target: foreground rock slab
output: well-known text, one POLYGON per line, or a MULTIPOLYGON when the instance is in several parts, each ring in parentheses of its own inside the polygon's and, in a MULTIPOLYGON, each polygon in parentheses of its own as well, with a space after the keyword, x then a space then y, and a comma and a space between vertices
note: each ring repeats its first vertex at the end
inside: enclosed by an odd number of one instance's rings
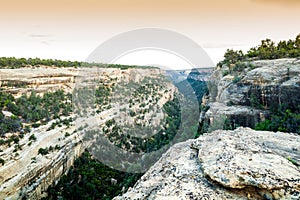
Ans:
POLYGON ((190 140, 173 146, 139 181, 122 196, 116 197, 115 199, 300 199, 300 136, 292 134, 277 132, 254 131, 248 128, 239 128, 233 131, 227 131, 219 130, 204 135, 195 140, 190 140))

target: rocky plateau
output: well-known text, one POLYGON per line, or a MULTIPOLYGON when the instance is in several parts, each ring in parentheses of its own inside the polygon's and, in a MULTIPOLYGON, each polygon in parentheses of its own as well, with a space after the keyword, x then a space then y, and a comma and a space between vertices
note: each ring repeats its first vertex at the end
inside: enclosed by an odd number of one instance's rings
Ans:
POLYGON ((159 161, 153 166, 149 170, 138 182, 123 195, 115 198, 115 200, 152 199, 218 199, 243 199, 247 200, 270 199, 293 199, 295 200, 300 198, 300 137, 297 135, 279 132, 275 133, 273 132, 255 131, 249 128, 241 128, 231 131, 227 131, 219 130, 205 134, 197 139, 184 142, 175 145, 165 153, 159 161))

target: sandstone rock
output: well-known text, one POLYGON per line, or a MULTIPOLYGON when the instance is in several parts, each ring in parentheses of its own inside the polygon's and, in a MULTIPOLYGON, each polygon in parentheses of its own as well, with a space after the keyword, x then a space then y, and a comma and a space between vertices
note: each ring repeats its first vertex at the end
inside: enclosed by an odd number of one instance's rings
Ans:
POLYGON ((298 106, 300 103, 300 61, 296 59, 280 59, 274 60, 255 61, 251 63, 254 66, 246 68, 241 72, 232 72, 232 74, 226 75, 224 77, 224 72, 228 71, 229 67, 223 66, 215 69, 210 78, 209 84, 210 92, 210 101, 208 104, 211 109, 206 118, 207 119, 212 119, 222 114, 227 116, 231 120, 237 120, 239 125, 253 128, 256 123, 264 120, 268 116, 270 108, 285 104, 291 109, 299 109, 298 106), (236 77, 239 77, 240 81, 235 81, 236 77))
MULTIPOLYGON (((84 127, 89 123, 89 128, 94 129, 104 124, 108 120, 115 118, 120 114, 120 102, 111 101, 111 108, 107 108, 100 113, 91 116, 85 115, 79 116, 73 113, 71 116, 74 120, 70 127, 63 125, 52 130, 48 129, 56 120, 50 121, 46 124, 32 130, 30 134, 26 134, 19 142, 23 149, 16 155, 13 147, 0 146, 0 157, 5 160, 5 164, 0 166, 0 199, 40 199, 47 194, 45 192, 49 186, 56 183, 63 174, 67 173, 68 169, 72 166, 75 160, 84 150, 87 146, 82 144, 82 136, 87 128, 79 132, 80 127, 84 127), (38 154, 39 148, 54 147, 59 145, 59 150, 55 150, 44 156, 38 154), (29 137, 33 134, 37 137, 37 141, 30 141, 29 137), (68 137, 65 136, 68 132, 68 137)), ((61 68, 41 66, 36 68, 0 69, 0 84, 4 91, 12 94, 16 97, 34 91, 39 94, 60 89, 72 93, 74 89, 93 84, 98 80, 108 85, 119 84, 124 90, 129 82, 133 81, 138 83, 142 82, 145 77, 155 80, 162 80, 161 86, 165 83, 165 88, 161 87, 157 93, 158 102, 161 106, 174 97, 176 90, 175 86, 168 81, 163 79, 162 70, 154 68, 145 69, 131 68, 126 69, 114 68, 85 67, 79 68, 61 68)), ((4 111, 4 116, 11 116, 12 113, 4 111)), ((111 184, 118 184, 113 178, 111 184)), ((121 98, 125 97, 123 93, 118 94, 121 98)), ((124 103, 123 107, 128 107, 128 103, 124 103)), ((122 91, 121 88, 115 92, 122 91)))
POLYGON ((242 79, 239 83, 231 84, 228 87, 218 94, 219 96, 218 102, 226 102, 230 101, 236 104, 246 106, 252 106, 251 95, 253 95, 257 98, 257 102, 266 108, 269 108, 270 106, 274 106, 285 103, 292 108, 297 108, 299 103, 300 95, 299 91, 300 85, 300 63, 295 59, 280 59, 276 60, 260 61, 253 62, 254 66, 254 69, 249 69, 245 73, 240 75, 242 79))
POLYGON ((223 129, 223 125, 225 124, 225 120, 223 119, 229 119, 229 120, 233 126, 234 127, 242 126, 251 127, 255 127, 256 122, 262 121, 269 115, 269 111, 267 110, 256 109, 248 106, 242 106, 238 105, 232 106, 228 106, 218 102, 213 102, 209 104, 211 108, 205 113, 201 113, 206 117, 202 117, 202 119, 204 119, 208 120, 210 125, 212 125, 215 123, 220 123, 218 129, 223 129))
POLYGON ((58 90, 59 89, 65 90, 67 92, 72 92, 72 88, 74 87, 75 82, 74 80, 77 75, 79 70, 75 68, 62 68, 42 66, 41 67, 31 68, 27 67, 15 69, 0 69, 0 84, 2 88, 6 88, 4 91, 11 93, 17 97, 25 93, 29 93, 34 90, 36 93, 40 93, 58 90), (7 85, 12 86, 7 88, 6 87, 7 85))
POLYGON ((163 156, 139 181, 122 196, 116 197, 115 200, 122 199, 300 199, 300 171, 299 167, 300 161, 300 137, 292 134, 257 131, 252 130, 248 128, 240 128, 233 131, 223 131, 219 130, 202 136, 195 140, 191 140, 175 145, 167 152, 163 156))

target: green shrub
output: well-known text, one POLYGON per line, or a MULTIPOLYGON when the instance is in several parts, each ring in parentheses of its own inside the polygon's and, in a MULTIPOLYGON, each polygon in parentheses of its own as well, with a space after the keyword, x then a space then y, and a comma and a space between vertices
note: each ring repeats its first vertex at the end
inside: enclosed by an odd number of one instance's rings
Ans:
POLYGON ((231 100, 225 104, 228 106, 233 106, 234 104, 231 100))
POLYGON ((222 76, 223 74, 223 77, 228 75, 229 74, 230 74, 228 70, 224 71, 223 70, 222 76))
POLYGON ((11 138, 15 144, 19 143, 20 140, 18 136, 16 135, 12 135, 11 138))
POLYGON ((129 113, 131 117, 134 117, 136 114, 134 111, 130 110, 130 113, 129 113))
POLYGON ((234 76, 234 78, 232 82, 235 83, 237 83, 241 81, 241 77, 237 76, 234 76))
POLYGON ((298 162, 290 157, 287 157, 288 162, 289 161, 294 165, 298 167, 299 166, 298 162))
POLYGON ((238 61, 239 62, 235 63, 232 70, 235 71, 241 72, 247 67, 246 63, 238 61))
POLYGON ((275 131, 289 132, 296 133, 300 134, 300 113, 296 111, 292 112, 289 108, 288 110, 285 105, 282 105, 277 108, 271 110, 271 116, 263 122, 257 123, 255 128, 256 130, 275 131))
POLYGON ((47 155, 49 152, 48 148, 41 148, 38 150, 38 154, 45 155, 47 155))
POLYGON ((250 105, 254 108, 263 109, 263 106, 260 102, 257 96, 253 93, 251 93, 250 98, 250 105))
POLYGON ((36 141, 37 139, 33 133, 29 138, 30 141, 36 141))
POLYGON ((271 128, 270 129, 271 125, 271 121, 267 119, 266 120, 257 124, 256 123, 255 130, 270 130, 271 128))
POLYGON ((4 165, 5 163, 5 162, 1 157, 0 159, 0 164, 4 165))

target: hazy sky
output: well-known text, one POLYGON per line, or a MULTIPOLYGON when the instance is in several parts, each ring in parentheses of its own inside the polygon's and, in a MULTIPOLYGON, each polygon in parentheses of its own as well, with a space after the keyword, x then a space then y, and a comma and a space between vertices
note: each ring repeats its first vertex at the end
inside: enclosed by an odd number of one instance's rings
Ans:
POLYGON ((227 48, 242 49, 247 49, 251 46, 257 46, 262 39, 270 38, 276 41, 287 39, 294 39, 300 31, 300 0, 294 0, 20 0, 0 0, 0 56, 31 57, 52 58, 68 60, 84 60, 98 45, 117 34, 135 29, 151 27, 169 29, 187 36, 195 41, 205 49, 215 63, 219 61, 227 48))

